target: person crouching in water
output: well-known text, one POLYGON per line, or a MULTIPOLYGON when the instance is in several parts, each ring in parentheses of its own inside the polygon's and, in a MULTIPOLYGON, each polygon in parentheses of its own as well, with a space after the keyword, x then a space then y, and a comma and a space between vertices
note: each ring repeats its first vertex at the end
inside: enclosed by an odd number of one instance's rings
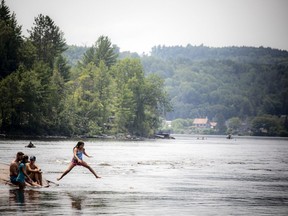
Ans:
POLYGON ((30 158, 30 162, 28 163, 27 164, 27 173, 32 180, 33 181, 37 183, 37 184, 42 186, 42 172, 40 168, 35 164, 36 158, 35 156, 31 156, 30 158))
POLYGON ((85 142, 79 141, 75 147, 73 149, 73 156, 72 160, 69 165, 66 171, 58 178, 57 177, 58 182, 60 180, 73 169, 76 165, 82 166, 90 170, 91 174, 92 172, 96 178, 100 178, 90 166, 84 161, 83 160, 83 154, 88 157, 91 157, 85 152, 84 143, 85 142))
POLYGON ((27 155, 23 155, 22 161, 21 162, 18 168, 19 169, 19 173, 16 179, 17 184, 19 185, 19 189, 24 189, 26 185, 26 181, 25 181, 27 177, 27 182, 32 185, 32 183, 33 183, 31 179, 26 172, 26 164, 28 161, 28 157, 27 155))

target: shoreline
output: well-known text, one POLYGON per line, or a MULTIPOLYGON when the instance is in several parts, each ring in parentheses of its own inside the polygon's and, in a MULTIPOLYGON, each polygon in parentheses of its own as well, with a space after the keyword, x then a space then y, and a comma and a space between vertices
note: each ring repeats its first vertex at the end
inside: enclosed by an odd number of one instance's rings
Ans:
POLYGON ((60 136, 54 135, 50 136, 50 135, 45 136, 39 135, 14 135, 0 134, 0 140, 32 140, 30 141, 37 140, 87 140, 91 139, 108 140, 115 140, 119 141, 123 140, 128 141, 137 141, 152 140, 156 138, 154 137, 145 137, 127 136, 122 136, 112 135, 114 136, 107 135, 103 135, 85 136, 87 135, 79 136, 60 136))

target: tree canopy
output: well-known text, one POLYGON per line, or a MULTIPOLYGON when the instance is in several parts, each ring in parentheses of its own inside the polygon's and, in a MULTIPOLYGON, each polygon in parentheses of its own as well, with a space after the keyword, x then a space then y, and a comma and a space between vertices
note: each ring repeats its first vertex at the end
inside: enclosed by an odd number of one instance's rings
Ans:
POLYGON ((45 16, 41 14, 39 16, 35 18, 35 22, 34 25, 31 30, 27 31, 30 33, 30 39, 37 50, 37 56, 38 60, 43 61, 43 62, 49 64, 52 68, 55 58, 56 58, 62 53, 66 50, 66 45, 65 40, 63 35, 63 31, 62 33, 59 28, 49 16, 45 16))
MULTIPOLYGON (((146 74, 156 74, 165 79, 165 86, 170 96, 174 108, 173 112, 168 113, 167 118, 171 120, 182 118, 183 119, 203 118, 207 117, 212 120, 217 120, 217 116, 222 115, 225 121, 233 118, 239 118, 242 124, 251 124, 246 129, 246 134, 249 131, 257 135, 256 130, 251 130, 252 124, 249 120, 252 118, 267 115, 276 116, 281 123, 280 117, 285 119, 288 113, 288 51, 259 47, 235 47, 213 48, 202 46, 195 46, 187 45, 186 47, 178 46, 171 47, 159 46, 152 49, 151 56, 143 56, 141 59, 146 74)), ((266 135, 280 135, 280 130, 278 127, 278 133, 267 132, 266 135)), ((236 130, 231 126, 231 130, 236 130)))
POLYGON ((21 29, 17 24, 15 14, 11 15, 8 7, 3 0, 0 7, 0 39, 1 61, 0 70, 1 74, 0 87, 0 133, 16 135, 45 135, 90 136, 106 134, 111 135, 121 134, 126 135, 147 137, 155 133, 159 126, 163 109, 169 112, 170 106, 168 97, 164 89, 164 82, 159 76, 153 75, 146 77, 140 59, 127 58, 117 59, 119 48, 111 43, 110 39, 106 36, 99 37, 91 48, 83 48, 80 52, 74 49, 75 53, 81 53, 81 57, 67 60, 64 54, 67 48, 63 33, 50 17, 41 14, 36 17, 34 25, 29 31, 30 37, 24 38, 21 34, 21 29), (69 62, 74 63, 69 66, 69 62))
POLYGON ((86 65, 92 62, 97 66, 99 66, 100 62, 103 61, 107 67, 111 67, 112 65, 116 63, 117 55, 117 54, 114 49, 110 40, 107 36, 100 36, 96 42, 95 45, 88 49, 84 55, 83 60, 83 64, 86 65))
POLYGON ((0 6, 0 79, 5 77, 11 73, 16 70, 20 63, 21 58, 20 54, 20 50, 23 43, 23 38, 21 37, 22 31, 21 33, 21 28, 18 24, 14 13, 12 15, 9 9, 4 0, 2 0, 0 6))

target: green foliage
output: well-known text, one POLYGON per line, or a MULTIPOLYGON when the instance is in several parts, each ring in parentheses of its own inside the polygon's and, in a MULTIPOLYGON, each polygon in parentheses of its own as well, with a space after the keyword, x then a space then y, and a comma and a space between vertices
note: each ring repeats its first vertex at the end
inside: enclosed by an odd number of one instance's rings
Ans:
POLYGON ((120 48, 112 44, 109 38, 105 36, 99 37, 92 48, 71 46, 67 50, 63 34, 51 18, 41 14, 36 18, 29 37, 24 39, 21 35, 21 28, 17 23, 15 15, 10 13, 9 9, 2 0, 0 7, 0 133, 18 134, 66 135, 127 134, 139 136, 150 136, 160 127, 162 118, 171 119, 174 132, 191 133, 192 118, 207 117, 217 122, 216 132, 223 134, 227 132, 246 134, 250 130, 253 135, 288 136, 288 52, 269 48, 238 47, 212 48, 202 46, 170 47, 160 46, 152 48, 151 56, 141 56, 128 52, 119 53, 120 48))
MULTIPOLYGON (((77 64, 72 70, 63 54, 66 48, 63 34, 50 17, 41 14, 35 18, 34 26, 29 32, 31 36, 23 41, 14 16, 11 16, 9 10, 2 1, 0 13, 1 17, 2 35, 0 47, 6 57, 12 57, 18 61, 15 67, 9 71, 10 75, 6 74, 0 82, 0 93, 1 97, 0 108, 1 132, 10 134, 43 135, 88 135, 122 133, 140 136, 148 136, 154 133, 159 125, 159 117, 171 109, 167 95, 164 89, 164 82, 157 75, 150 75, 146 78, 139 58, 131 59, 126 58, 116 63, 119 48, 111 43, 109 37, 100 36, 94 46, 86 51, 83 57, 82 64, 77 64), (7 42, 5 34, 13 39, 19 37, 19 44, 15 43, 15 47, 7 46, 7 42), (16 52, 10 55, 8 47, 16 52)), ((4 57, 2 66, 8 68, 9 59, 4 57)))
MULTIPOLYGON (((180 46, 168 47, 162 46, 154 47, 150 56, 145 56, 141 58, 146 74, 156 74, 165 79, 165 85, 175 109, 167 115, 168 119, 188 119, 207 117, 217 122, 217 131, 222 134, 229 132, 237 134, 248 134, 251 127, 249 119, 268 114, 273 116, 277 119, 282 115, 287 115, 288 111, 288 87, 288 52, 269 48, 239 47, 213 48, 202 46, 193 46, 189 45, 185 47, 180 46)), ((266 135, 278 135, 287 133, 287 128, 283 130, 282 126, 277 128, 278 131, 266 133, 266 135)), ((255 129, 253 134, 259 134, 255 129)))
POLYGON ((61 55, 59 57, 55 59, 55 63, 54 68, 56 68, 58 72, 59 72, 61 76, 64 80, 66 82, 70 80, 70 72, 71 68, 68 63, 67 59, 61 55))
POLYGON ((144 77, 144 72, 141 64, 138 59, 125 59, 118 62, 113 69, 113 74, 115 77, 116 88, 115 97, 116 104, 115 111, 116 127, 118 133, 127 133, 139 136, 148 136, 154 134, 160 123, 159 117, 163 112, 164 109, 169 109, 169 104, 167 96, 163 89, 163 81, 157 76, 144 77))
POLYGON ((190 133, 192 124, 193 124, 193 120, 191 119, 182 119, 178 118, 180 119, 176 119, 171 122, 171 129, 173 133, 186 134, 190 133))
POLYGON ((112 69, 112 73, 115 78, 115 87, 117 90, 114 97, 116 109, 115 110, 115 117, 116 133, 128 133, 133 131, 135 114, 134 110, 136 110, 136 103, 133 91, 130 86, 132 80, 135 75, 137 69, 132 64, 136 63, 129 59, 127 59, 118 62, 112 69))
POLYGON ((100 36, 96 42, 95 45, 88 49, 84 55, 83 61, 83 65, 86 65, 92 62, 97 66, 99 66, 99 65, 102 60, 109 69, 113 64, 115 64, 117 58, 117 54, 114 52, 114 48, 110 40, 107 36, 100 36))
POLYGON ((83 58, 84 54, 89 48, 85 46, 86 47, 73 45, 68 45, 67 48, 68 49, 64 51, 63 55, 67 58, 68 62, 68 64, 72 66, 76 66, 81 59, 83 58))
POLYGON ((254 120, 252 122, 252 131, 253 135, 260 136, 280 136, 282 132, 283 134, 284 128, 283 120, 278 117, 266 115, 265 116, 261 116, 254 118, 254 120))
POLYGON ((90 121, 96 121, 97 117, 99 116, 98 109, 100 105, 99 98, 99 92, 97 91, 97 87, 95 83, 96 81, 96 73, 99 73, 99 71, 95 65, 91 63, 86 66, 85 68, 81 68, 82 72, 78 78, 74 81, 69 82, 69 89, 70 89, 66 99, 68 104, 68 108, 73 112, 75 116, 72 120, 74 120, 73 124, 79 126, 75 129, 75 133, 85 134, 89 133, 89 127, 90 121))
POLYGON ((174 111, 167 115, 168 119, 187 118, 194 118, 208 116, 209 119, 214 119, 216 115, 221 114, 225 120, 235 117, 242 119, 264 114, 279 115, 287 114, 288 110, 287 98, 288 74, 288 52, 267 48, 240 47, 212 48, 201 46, 193 46, 189 45, 186 47, 177 46, 173 47, 154 47, 150 56, 146 56, 141 59, 146 74, 152 73, 156 74, 165 79, 165 85, 174 106, 174 111))
POLYGON ((21 34, 21 27, 17 23, 16 18, 14 13, 11 15, 10 11, 6 4, 4 0, 2 0, 0 6, 0 79, 5 77, 15 71, 16 71, 20 63, 21 56, 20 55, 20 49, 22 45, 23 41, 21 34))
POLYGON ((235 117, 231 118, 227 121, 228 133, 233 134, 238 134, 239 131, 241 127, 241 119, 238 117, 235 117))
POLYGON ((63 32, 60 31, 59 27, 55 25, 54 21, 48 16, 45 16, 41 14, 39 16, 35 18, 34 28, 33 26, 32 29, 28 31, 30 34, 30 39, 35 47, 37 48, 37 54, 38 60, 42 61, 46 63, 52 68, 55 60, 61 53, 67 49, 65 41, 63 37, 63 32))
POLYGON ((24 39, 24 41, 20 50, 21 61, 21 65, 26 67, 27 70, 33 69, 32 68, 37 59, 37 48, 33 45, 32 41, 28 39, 24 39))

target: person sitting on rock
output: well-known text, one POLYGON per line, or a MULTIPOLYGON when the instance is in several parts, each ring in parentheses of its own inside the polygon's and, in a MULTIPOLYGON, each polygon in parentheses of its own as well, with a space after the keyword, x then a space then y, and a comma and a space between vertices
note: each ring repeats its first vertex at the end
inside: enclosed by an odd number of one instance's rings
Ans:
POLYGON ((42 172, 38 165, 35 164, 36 158, 35 156, 31 156, 30 158, 30 162, 28 163, 27 164, 26 171, 29 176, 33 181, 42 186, 42 172))

